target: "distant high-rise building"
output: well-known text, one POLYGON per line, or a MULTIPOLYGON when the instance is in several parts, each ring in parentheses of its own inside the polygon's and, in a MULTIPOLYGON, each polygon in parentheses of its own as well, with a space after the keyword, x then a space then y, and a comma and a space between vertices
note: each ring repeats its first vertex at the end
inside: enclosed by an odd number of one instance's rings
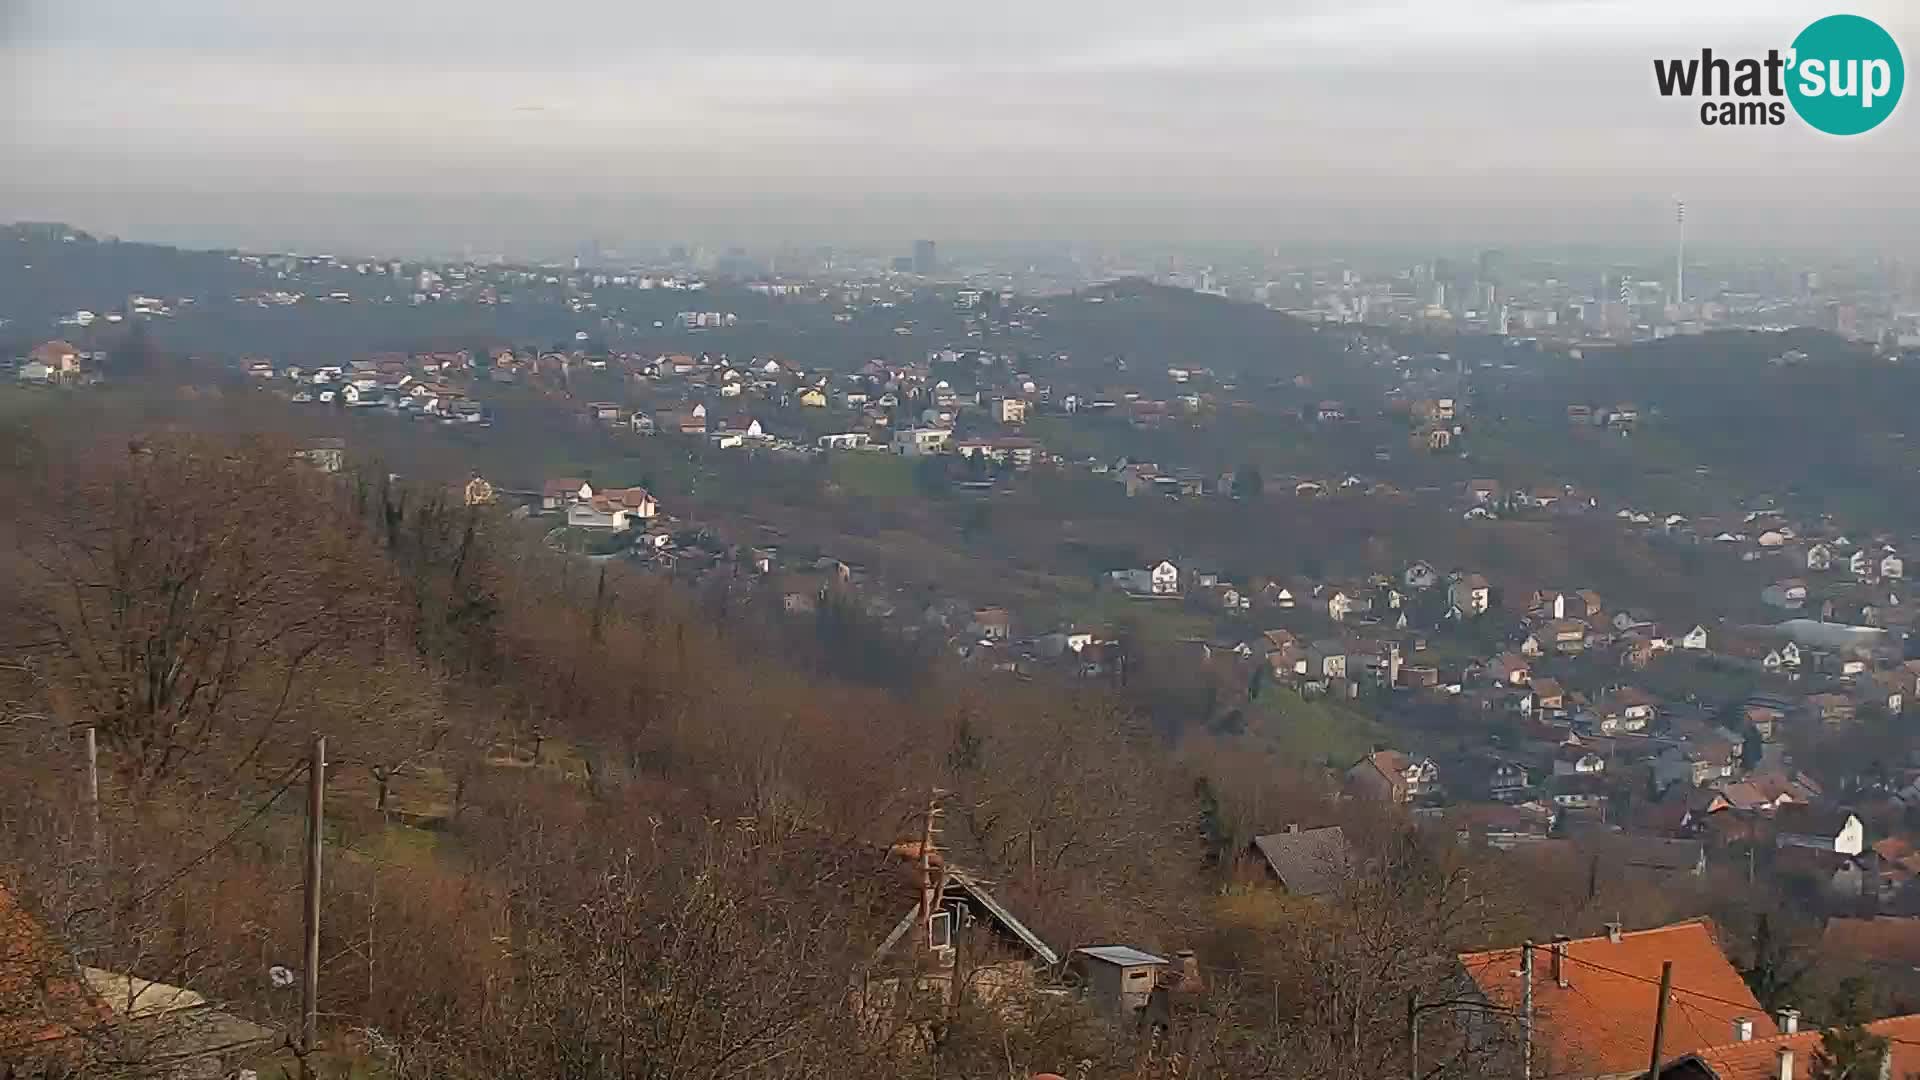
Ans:
POLYGON ((911 266, 916 274, 930 274, 935 272, 938 265, 936 243, 931 240, 919 240, 914 243, 911 266))
POLYGON ((1504 283, 1506 257, 1504 252, 1494 249, 1481 251, 1478 260, 1478 274, 1481 284, 1500 285, 1504 283))

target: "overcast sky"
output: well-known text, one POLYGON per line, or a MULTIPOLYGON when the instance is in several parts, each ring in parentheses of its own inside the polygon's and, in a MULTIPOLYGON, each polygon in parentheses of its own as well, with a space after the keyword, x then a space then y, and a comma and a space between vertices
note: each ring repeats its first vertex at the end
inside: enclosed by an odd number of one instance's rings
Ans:
MULTIPOLYGON (((1819 136, 1801 125, 1724 130, 1701 127, 1694 105, 1656 95, 1653 57, 1784 48, 1805 24, 1837 9, 1807 0, 836 0, 739 0, 670 4, 608 0, 0 0, 0 219, 55 218, 130 236, 274 246, 475 246, 710 239, 859 243, 933 234, 954 246, 1032 238, 1407 242, 1621 241, 1657 228, 1674 193, 1685 195, 1700 243, 1905 244, 1920 236, 1920 104, 1909 100, 1875 133, 1846 140, 1819 136)), ((1849 0, 1845 9, 1877 19, 1913 54, 1920 44, 1920 2, 1849 0)))

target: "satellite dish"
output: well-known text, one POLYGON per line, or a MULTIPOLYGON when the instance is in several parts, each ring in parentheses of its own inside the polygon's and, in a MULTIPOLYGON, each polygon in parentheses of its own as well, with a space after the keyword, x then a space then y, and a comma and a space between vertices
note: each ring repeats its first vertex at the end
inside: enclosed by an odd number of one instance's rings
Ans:
POLYGON ((276 964, 270 967, 268 973, 270 985, 277 989, 284 989, 294 987, 296 980, 296 973, 291 969, 283 965, 276 964))

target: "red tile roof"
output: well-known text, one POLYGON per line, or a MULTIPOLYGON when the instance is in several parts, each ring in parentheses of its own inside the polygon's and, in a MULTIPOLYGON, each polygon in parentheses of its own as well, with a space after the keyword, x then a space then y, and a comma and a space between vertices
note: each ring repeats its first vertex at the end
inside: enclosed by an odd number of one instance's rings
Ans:
POLYGON ((1865 962, 1920 967, 1920 918, 1889 916, 1879 916, 1870 918, 1831 918, 1823 932, 1820 953, 1865 962))
POLYGON ((103 1023, 110 1015, 104 1004, 85 985, 73 960, 41 923, 0 884, 0 1061, 18 1061, 71 1051, 74 1047, 57 1045, 70 1036, 103 1023))
MULTIPOLYGON (((1695 1051, 1694 1055, 1710 1067, 1719 1080, 1776 1080, 1780 1049, 1787 1049, 1793 1052, 1793 1076, 1811 1077, 1813 1057, 1821 1044, 1820 1030, 1803 1030, 1795 1034, 1756 1039, 1695 1051)), ((1906 1015, 1872 1022, 1867 1025, 1869 1032, 1889 1039, 1892 1062, 1888 1076, 1905 1077, 1920 1071, 1920 1015, 1906 1015)))
MULTIPOLYGON (((1776 1035, 1778 1030, 1719 947, 1708 919, 1625 933, 1617 943, 1604 936, 1566 942, 1565 988, 1554 983, 1549 946, 1534 945, 1534 980, 1536 1077, 1593 1076, 1644 1070, 1648 1064, 1662 962, 1673 961, 1673 981, 1663 1048, 1668 1059, 1732 1041, 1735 1018, 1751 1018, 1756 1039, 1776 1035)), ((1461 955, 1461 962, 1481 993, 1493 1004, 1517 1010, 1522 1000, 1519 947, 1461 955)))

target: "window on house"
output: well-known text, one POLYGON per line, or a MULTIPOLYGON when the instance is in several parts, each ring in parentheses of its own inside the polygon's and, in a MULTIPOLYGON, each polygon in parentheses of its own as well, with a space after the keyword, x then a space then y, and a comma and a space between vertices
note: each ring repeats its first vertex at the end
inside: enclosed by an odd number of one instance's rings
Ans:
POLYGON ((942 910, 932 915, 929 920, 929 947, 937 949, 952 947, 952 913, 942 910))

